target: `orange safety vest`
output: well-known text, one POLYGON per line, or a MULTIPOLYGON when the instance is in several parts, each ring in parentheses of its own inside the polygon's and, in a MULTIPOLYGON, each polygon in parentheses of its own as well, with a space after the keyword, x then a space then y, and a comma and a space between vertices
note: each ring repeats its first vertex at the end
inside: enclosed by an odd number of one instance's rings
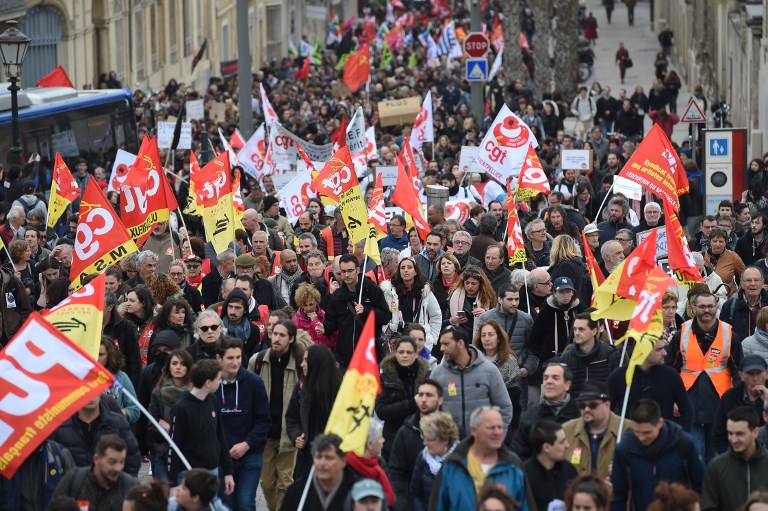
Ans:
POLYGON ((720 320, 717 335, 706 354, 702 354, 700 346, 696 339, 692 339, 692 319, 682 324, 680 342, 680 351, 683 361, 683 366, 681 370, 681 377, 687 391, 691 388, 701 373, 706 372, 714 385, 720 397, 733 386, 730 371, 728 365, 732 338, 732 326, 720 320))
POLYGON ((331 229, 331 227, 327 227, 321 230, 320 235, 326 242, 326 248, 327 254, 326 254, 328 261, 333 261, 335 254, 334 255, 335 248, 333 236, 331 229))

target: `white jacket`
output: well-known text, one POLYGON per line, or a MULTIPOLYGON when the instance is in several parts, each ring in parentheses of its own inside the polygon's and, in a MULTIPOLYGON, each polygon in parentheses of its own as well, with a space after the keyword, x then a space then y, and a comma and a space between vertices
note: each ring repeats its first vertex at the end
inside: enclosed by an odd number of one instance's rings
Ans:
MULTIPOLYGON (((426 348, 431 351, 438 339, 442 324, 442 312, 437 300, 432 292, 429 284, 425 284, 422 293, 422 297, 419 311, 417 312, 416 321, 424 327, 426 331, 426 348)), ((405 327, 397 293, 390 281, 386 280, 380 285, 392 315, 391 321, 383 327, 383 331, 388 327, 394 332, 402 332, 405 327)))

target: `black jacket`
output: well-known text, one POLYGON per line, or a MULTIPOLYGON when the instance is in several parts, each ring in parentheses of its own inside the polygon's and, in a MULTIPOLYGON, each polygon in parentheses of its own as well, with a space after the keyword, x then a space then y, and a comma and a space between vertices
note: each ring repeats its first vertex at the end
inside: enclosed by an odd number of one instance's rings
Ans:
POLYGON ((197 314, 204 310, 204 306, 201 294, 199 290, 185 282, 184 280, 182 289, 184 298, 190 306, 195 314, 197 314))
POLYGON ((201 294, 203 303, 206 308, 218 301, 221 291, 221 286, 223 282, 223 278, 217 267, 213 267, 211 272, 204 276, 201 283, 201 294))
POLYGON ((92 444, 88 445, 76 414, 64 421, 48 439, 58 442, 68 449, 78 467, 88 467, 92 465, 95 448, 99 438, 108 434, 114 434, 119 436, 127 443, 127 454, 125 462, 124 472, 135 477, 138 473, 141 465, 141 458, 137 441, 132 432, 126 419, 118 413, 112 412, 104 402, 100 402, 98 423, 93 434, 92 444))
POLYGON ((543 367, 545 362, 563 352, 572 339, 572 329, 576 314, 585 309, 577 297, 570 303, 567 310, 554 305, 554 296, 549 296, 542 304, 538 314, 534 319, 528 346, 528 350, 540 360, 540 368, 535 375, 529 375, 529 383, 542 383, 543 367))
POLYGON ((519 427, 513 442, 512 449, 524 460, 534 456, 530 443, 530 436, 531 430, 540 420, 551 420, 563 425, 567 421, 581 416, 578 405, 572 394, 569 400, 558 412, 550 405, 542 401, 541 403, 529 405, 528 409, 523 413, 520 420, 519 427))
MULTIPOLYGON (((731 325, 734 331, 740 335, 743 339, 755 334, 756 322, 751 321, 749 307, 746 301, 743 290, 739 290, 736 296, 732 297, 723 304, 720 312, 719 319, 731 325)), ((760 296, 760 303, 761 307, 768 306, 768 291, 762 290, 760 296)))
MULTIPOLYGON (((343 509, 352 487, 357 480, 357 476, 353 469, 347 464, 342 473, 342 481, 328 507, 323 507, 314 484, 310 484, 303 510, 324 511, 339 511, 343 509)), ((299 511, 299 505, 304 488, 307 484, 308 477, 304 477, 293 482, 287 489, 281 506, 279 511, 299 511)))
POLYGON ((560 355, 559 362, 567 364, 573 374, 572 385, 570 391, 573 395, 578 395, 584 383, 588 381, 607 383, 611 372, 620 365, 621 352, 614 347, 604 342, 597 340, 594 348, 588 353, 584 353, 575 345, 560 355))
MULTIPOLYGON (((170 435, 187 459, 192 467, 210 469, 220 467, 224 475, 233 475, 233 465, 223 427, 222 418, 215 399, 211 394, 202 401, 189 392, 185 392, 174 405, 171 412, 171 426, 170 435)), ((173 482, 177 481, 178 472, 184 468, 175 452, 171 450, 168 471, 169 481, 173 482)))
POLYGON ((748 231, 737 241, 735 250, 736 254, 740 257, 746 266, 750 266, 756 261, 763 257, 763 251, 768 241, 768 236, 764 236, 762 240, 759 244, 755 244, 751 230, 748 231))
POLYGON ((121 317, 113 307, 109 324, 104 326, 103 330, 103 334, 115 340, 126 360, 125 372, 129 377, 134 386, 138 385, 140 375, 142 368, 140 354, 138 344, 137 327, 129 321, 121 317))
MULTIPOLYGON (((246 339, 241 336, 235 335, 234 331, 229 331, 227 335, 239 338, 244 343, 242 355, 243 360, 250 360, 251 356, 257 352, 261 344, 260 328, 250 320, 248 311, 249 301, 245 294, 242 290, 235 288, 227 297, 223 303, 219 314, 223 322, 225 327, 229 327, 230 323, 227 311, 230 302, 236 299, 241 301, 244 305, 245 311, 240 323, 247 323, 243 328, 247 327, 249 331, 246 339)), ((232 330, 234 326, 228 329, 232 330)))
POLYGON ((391 453, 388 462, 388 474, 394 493, 398 498, 392 510, 396 511, 409 509, 410 498, 408 496, 410 492, 410 486, 414 468, 419 452, 424 448, 423 437, 420 427, 421 413, 417 412, 407 417, 396 434, 392 443, 391 453))
POLYGON ((387 305, 382 289, 366 277, 363 282, 362 304, 365 312, 358 319, 353 315, 354 305, 359 300, 361 283, 359 279, 355 291, 350 291, 344 283, 332 294, 325 320, 323 323, 326 336, 339 331, 335 351, 341 365, 345 367, 349 365, 356 344, 369 313, 375 313, 375 332, 380 332, 384 326, 391 320, 391 311, 387 305))
POLYGON ((535 456, 525 461, 524 465, 535 501, 537 510, 546 511, 550 502, 555 499, 563 500, 569 481, 577 477, 578 474, 575 468, 569 461, 565 460, 555 463, 555 465, 551 470, 547 470, 538 460, 535 456))
POLYGON ((404 382, 400 374, 404 369, 397 370, 399 365, 395 359, 394 355, 389 355, 380 363, 381 377, 381 393, 377 397, 375 403, 375 411, 377 416, 384 421, 383 435, 385 439, 384 450, 384 456, 387 460, 391 451, 395 436, 406 418, 410 415, 418 411, 414 397, 420 384, 427 378, 430 372, 428 360, 418 356, 408 372, 409 382, 404 382))
POLYGON ((763 400, 758 399, 754 402, 749 401, 746 391, 745 384, 743 381, 738 384, 724 393, 717 408, 712 430, 712 437, 715 449, 719 453, 723 453, 727 451, 729 446, 727 430, 726 431, 727 416, 730 411, 739 406, 749 406, 754 408, 761 427, 765 424, 763 417, 763 408, 764 404, 763 400))

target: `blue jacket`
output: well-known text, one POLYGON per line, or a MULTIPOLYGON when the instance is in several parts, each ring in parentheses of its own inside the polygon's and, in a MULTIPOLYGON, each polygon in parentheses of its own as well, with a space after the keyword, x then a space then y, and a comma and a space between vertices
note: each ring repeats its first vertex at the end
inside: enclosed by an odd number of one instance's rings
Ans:
POLYGON ((390 232, 386 237, 382 238, 379 244, 380 249, 387 248, 394 248, 400 251, 404 250, 408 247, 409 243, 407 231, 400 239, 395 238, 390 232))
POLYGON ((10 479, 0 476, 0 511, 15 511, 21 509, 21 500, 22 486, 26 485, 37 492, 32 496, 33 500, 32 504, 37 509, 45 509, 48 505, 57 486, 66 471, 75 469, 74 461, 68 450, 61 445, 51 440, 46 440, 22 463, 23 467, 16 471, 10 479), (25 482, 21 481, 25 475, 33 478, 25 482))
MULTIPOLYGON (((435 480, 429 507, 430 511, 470 510, 476 508, 477 500, 474 483, 468 471, 467 460, 469 449, 474 441, 474 437, 470 436, 457 446, 455 450, 445 461, 435 480)), ((534 501, 521 459, 503 445, 499 452, 499 457, 495 466, 489 471, 487 479, 492 479, 496 485, 501 487, 506 491, 519 503, 518 511, 528 511, 529 503, 534 501)))
MULTIPOLYGON (((745 298, 743 290, 739 290, 737 294, 724 303, 720 312, 719 319, 731 325, 734 331, 744 338, 754 335, 755 331, 756 323, 751 321, 749 308, 745 298)), ((763 307, 768 305, 768 292, 762 289, 760 297, 760 305, 763 307)))
POLYGON ((246 440, 250 448, 247 454, 257 454, 263 452, 271 423, 271 418, 268 399, 263 381, 261 377, 241 367, 238 372, 233 382, 222 382, 219 391, 214 394, 217 406, 219 407, 228 448, 246 440))
POLYGON ((654 491, 659 481, 679 482, 700 493, 706 467, 691 435, 683 431, 680 425, 665 420, 658 437, 651 445, 645 446, 640 443, 631 429, 624 434, 614 453, 611 478, 613 493, 610 511, 623 511, 629 509, 645 510, 654 499, 654 491), (679 444, 681 435, 687 440, 687 446, 679 444), (628 508, 627 503, 630 494, 632 507, 628 508), (684 454, 687 461, 681 460, 684 454), (625 464, 629 459, 629 467, 625 464))

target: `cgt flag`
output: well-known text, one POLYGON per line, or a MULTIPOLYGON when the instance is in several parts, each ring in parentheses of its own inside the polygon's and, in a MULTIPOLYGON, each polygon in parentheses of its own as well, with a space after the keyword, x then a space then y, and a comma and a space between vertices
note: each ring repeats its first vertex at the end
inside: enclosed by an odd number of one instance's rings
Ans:
POLYGON ((196 191, 201 198, 203 211, 202 216, 207 239, 211 242, 216 253, 220 253, 227 249, 230 243, 235 241, 235 229, 233 195, 231 172, 228 151, 225 151, 212 160, 202 169, 195 173, 196 191))
POLYGON ((582 229, 582 245, 585 255, 585 259, 593 288, 593 292, 591 300, 591 307, 596 307, 595 290, 605 281, 605 277, 602 272, 592 251, 587 241, 585 232, 582 229))
POLYGON ((420 151, 424 142, 430 142, 434 143, 434 132, 432 106, 431 90, 427 92, 413 125, 410 138, 410 145, 418 151, 420 151))
POLYGON ((658 124, 654 124, 648 134, 639 145, 620 172, 619 175, 639 184, 670 204, 675 212, 679 211, 679 196, 690 191, 687 176, 678 158, 676 151, 658 124))
POLYGON ((263 112, 265 119, 265 121, 268 127, 274 123, 280 121, 268 98, 268 96, 264 88, 263 84, 260 83, 260 92, 263 112))
POLYGON ((518 215, 514 198, 508 197, 508 212, 507 235, 508 253, 510 261, 510 265, 520 262, 524 262, 528 260, 523 239, 522 231, 518 215))
POLYGON ((98 360, 100 344, 100 336, 103 324, 103 314, 105 303, 105 272, 98 276, 75 293, 69 296, 53 308, 42 314, 46 320, 63 333, 73 342, 78 345, 95 360, 98 360))
POLYGON ((489 175, 501 184, 506 183, 509 177, 522 167, 527 156, 529 146, 537 147, 538 143, 530 128, 504 104, 483 139, 476 154, 475 160, 489 175))
POLYGON ((114 377, 81 348, 52 326, 38 312, 33 312, 11 342, 0 353, 0 448, 0 475, 10 479, 20 466, 57 427, 93 398, 112 385, 114 377))
POLYGON ((402 208, 404 212, 411 216, 420 238, 425 241, 429 231, 429 225, 424 215, 423 207, 419 196, 414 188, 414 183, 406 169, 406 165, 403 161, 403 153, 396 158, 398 170, 396 185, 390 199, 393 204, 402 208))
POLYGON ((343 439, 341 446, 343 452, 354 452, 360 456, 364 454, 370 420, 373 415, 376 397, 381 391, 381 387, 376 352, 375 319, 374 314, 369 313, 347 371, 344 376, 328 420, 325 430, 325 434, 335 433, 343 439))
POLYGON ((79 197, 81 192, 69 169, 63 160, 59 152, 56 153, 51 185, 49 206, 48 227, 53 228, 58 220, 72 202, 79 197))
POLYGON ((541 193, 548 195, 551 191, 548 179, 543 169, 532 144, 529 144, 526 156, 522 167, 518 176, 517 185, 515 189, 514 196, 524 200, 528 200, 541 193))
POLYGON ((631 325, 624 336, 616 342, 627 342, 630 338, 634 339, 635 343, 633 351, 627 367, 626 376, 626 380, 627 388, 631 387, 634 372, 636 367, 642 364, 653 350, 656 344, 661 337, 663 332, 663 314, 660 309, 654 313, 648 326, 643 331, 638 331, 631 325))
POLYGON ((678 217, 666 200, 663 201, 665 221, 667 228, 668 260, 670 268, 676 271, 678 281, 682 284, 692 285, 694 283, 703 282, 703 278, 693 257, 678 217))
POLYGON ((87 184, 81 201, 70 275, 73 288, 78 289, 82 286, 82 279, 91 273, 102 272, 129 254, 138 251, 138 247, 128 232, 95 180, 91 179, 87 184))

